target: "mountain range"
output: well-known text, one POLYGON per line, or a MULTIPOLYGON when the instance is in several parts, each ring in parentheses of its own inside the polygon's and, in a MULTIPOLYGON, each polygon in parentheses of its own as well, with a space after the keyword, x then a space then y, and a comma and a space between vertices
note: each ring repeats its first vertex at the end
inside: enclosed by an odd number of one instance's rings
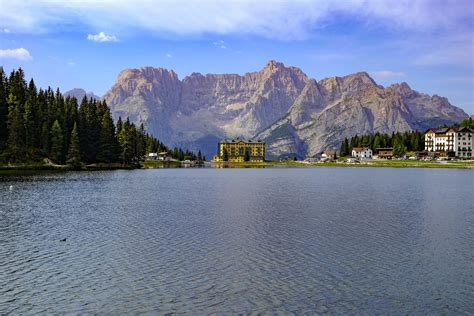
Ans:
POLYGON ((389 133, 396 131, 421 130, 434 126, 457 123, 468 116, 463 110, 450 104, 446 98, 435 95, 431 96, 411 89, 406 82, 385 87, 378 85, 365 71, 341 77, 331 77, 317 81, 309 77, 298 67, 287 67, 282 63, 271 60, 262 70, 241 75, 235 74, 207 74, 193 73, 180 80, 174 71, 161 68, 144 67, 137 69, 125 69, 118 76, 116 82, 103 98, 110 107, 115 119, 127 117, 136 124, 144 123, 146 130, 168 145, 185 147, 194 150, 201 149, 208 158, 216 153, 217 143, 220 139, 236 137, 258 139, 267 142, 267 158, 275 158, 293 155, 299 157, 311 156, 329 148, 337 148, 345 137, 378 132, 389 133))
POLYGON ((68 91, 63 94, 64 97, 75 97, 80 103, 84 96, 86 96, 89 100, 90 98, 99 100, 101 98, 100 97, 91 92, 86 92, 84 89, 80 88, 75 88, 73 89, 68 91))

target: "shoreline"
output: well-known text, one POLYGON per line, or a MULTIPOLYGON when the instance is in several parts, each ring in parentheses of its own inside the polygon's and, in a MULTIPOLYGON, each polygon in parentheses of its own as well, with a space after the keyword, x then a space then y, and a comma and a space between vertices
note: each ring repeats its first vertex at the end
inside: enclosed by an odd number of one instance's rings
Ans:
POLYGON ((303 168, 314 167, 340 167, 385 168, 428 168, 451 169, 474 169, 474 161, 464 160, 466 161, 445 161, 441 162, 435 161, 424 161, 402 160, 373 160, 370 161, 359 163, 333 162, 307 163, 300 161, 285 161, 281 162, 277 161, 271 161, 260 163, 220 162, 211 162, 214 168, 254 168, 277 167, 299 167, 303 168))
MULTIPOLYGON (((307 163, 299 161, 271 161, 255 163, 239 162, 205 162, 204 165, 193 167, 194 168, 214 168, 218 169, 223 168, 270 168, 287 167, 300 168, 323 167, 335 167, 378 168, 421 168, 444 169, 474 169, 474 161, 423 161, 401 160, 373 160, 360 163, 331 162, 311 163, 307 163)), ((100 164, 86 165, 79 168, 75 168, 67 165, 37 164, 0 165, 0 172, 29 171, 94 171, 117 170, 156 169, 181 168, 187 168, 178 162, 168 163, 151 163, 146 161, 138 164, 125 166, 117 163, 109 164, 104 163, 100 164)))

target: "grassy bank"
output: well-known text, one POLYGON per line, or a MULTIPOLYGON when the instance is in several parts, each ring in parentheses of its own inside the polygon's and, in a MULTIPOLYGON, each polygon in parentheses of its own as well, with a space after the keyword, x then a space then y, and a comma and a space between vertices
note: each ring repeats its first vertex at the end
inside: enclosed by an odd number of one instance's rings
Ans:
POLYGON ((179 161, 172 161, 154 160, 147 160, 143 162, 142 161, 141 166, 144 168, 152 169, 157 168, 177 168, 181 167, 181 162, 179 161))
POLYGON ((58 165, 49 163, 37 162, 24 162, 26 163, 4 164, 0 164, 0 171, 60 171, 83 170, 87 171, 98 170, 104 170, 127 169, 134 169, 141 168, 141 165, 137 164, 129 165, 126 166, 119 163, 100 163, 87 165, 83 165, 80 167, 75 167, 68 165, 58 165))
POLYGON ((246 168, 279 167, 359 167, 368 167, 403 168, 446 168, 469 169, 474 169, 474 161, 445 161, 441 162, 437 161, 398 160, 371 160, 371 161, 359 163, 332 162, 314 163, 310 163, 310 164, 297 161, 269 161, 261 163, 252 163, 244 162, 240 163, 236 162, 213 162, 211 166, 218 168, 246 168))

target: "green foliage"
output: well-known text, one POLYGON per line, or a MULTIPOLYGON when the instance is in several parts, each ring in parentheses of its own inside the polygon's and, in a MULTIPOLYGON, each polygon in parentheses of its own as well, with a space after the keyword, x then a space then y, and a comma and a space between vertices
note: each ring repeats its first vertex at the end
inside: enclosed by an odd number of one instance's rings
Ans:
MULTIPOLYGON (((166 146, 155 138, 145 133, 143 124, 138 128, 128 120, 124 123, 120 117, 116 128, 109 109, 105 101, 88 100, 85 96, 81 102, 80 106, 75 98, 64 98, 58 89, 54 91, 50 88, 38 91, 32 79, 27 86, 22 68, 12 72, 8 79, 0 66, 0 154, 2 161, 19 163, 30 161, 40 161, 44 158, 49 158, 56 163, 61 164, 65 162, 75 167, 79 167, 84 162, 90 164, 95 163, 116 163, 121 162, 126 165, 143 160, 147 152, 171 152, 166 146)), ((187 159, 196 159, 196 155, 190 151, 177 148, 172 157, 180 160, 187 159)))
POLYGON ((74 123, 73 129, 70 136, 70 141, 67 159, 67 163, 75 168, 77 168, 81 166, 81 160, 80 149, 79 136, 78 132, 77 123, 74 123))
POLYGON ((393 154, 396 156, 403 156, 406 154, 407 150, 407 146, 405 146, 403 140, 399 138, 395 138, 393 144, 393 154))
POLYGON ((52 126, 51 131, 51 146, 50 153, 49 157, 55 162, 59 164, 63 162, 63 152, 62 154, 63 146, 63 138, 64 138, 62 129, 58 121, 59 120, 55 120, 52 126))
POLYGON ((474 128, 474 121, 471 116, 470 118, 463 120, 460 124, 461 127, 465 127, 474 128))
POLYGON ((381 134, 379 133, 361 136, 357 135, 353 136, 350 140, 345 139, 341 144, 339 156, 347 156, 351 155, 352 149, 355 147, 369 147, 375 152, 377 148, 394 147, 394 154, 401 156, 405 155, 407 151, 420 151, 424 149, 424 133, 419 131, 411 131, 403 133, 381 134))
POLYGON ((0 150, 4 150, 7 146, 8 134, 7 122, 8 108, 7 97, 8 93, 7 92, 8 84, 6 76, 4 72, 3 67, 0 67, 0 150))
POLYGON ((108 107, 103 115, 100 126, 99 139, 99 147, 97 155, 97 161, 102 162, 109 163, 118 161, 120 152, 119 144, 115 135, 115 129, 114 124, 108 107))

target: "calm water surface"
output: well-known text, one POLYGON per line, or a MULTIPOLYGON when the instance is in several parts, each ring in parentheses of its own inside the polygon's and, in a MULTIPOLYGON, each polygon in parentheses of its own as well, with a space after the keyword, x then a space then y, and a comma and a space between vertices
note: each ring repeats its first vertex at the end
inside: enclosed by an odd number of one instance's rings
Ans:
POLYGON ((470 170, 354 168, 300 168, 296 169, 178 169, 64 173, 15 176, 0 176, 0 314, 39 313, 191 313, 195 314, 265 312, 297 313, 312 312, 321 313, 474 314, 474 172, 470 170))

